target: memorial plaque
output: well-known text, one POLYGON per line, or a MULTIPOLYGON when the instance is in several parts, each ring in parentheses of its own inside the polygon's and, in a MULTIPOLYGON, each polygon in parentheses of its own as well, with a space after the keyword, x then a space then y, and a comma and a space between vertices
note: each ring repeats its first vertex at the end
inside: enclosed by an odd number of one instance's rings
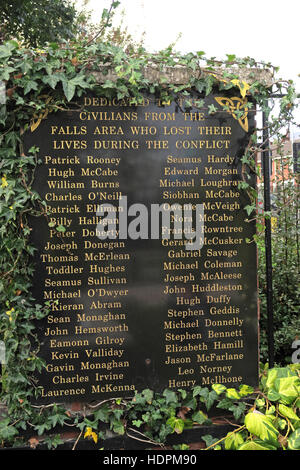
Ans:
POLYGON ((48 215, 31 219, 32 241, 36 248, 33 294, 39 303, 51 302, 51 313, 36 325, 41 344, 40 355, 48 364, 37 379, 43 390, 40 402, 66 401, 84 401, 134 395, 135 390, 189 389, 196 385, 207 386, 217 383, 233 388, 243 384, 256 385, 258 376, 257 256, 255 244, 245 242, 255 234, 255 223, 245 221, 248 195, 237 186, 245 176, 241 161, 255 122, 243 99, 221 92, 206 96, 203 107, 198 107, 197 95, 190 96, 188 109, 182 99, 162 104, 154 96, 145 96, 144 102, 137 106, 128 99, 120 101, 94 96, 83 97, 78 110, 47 114, 33 121, 26 139, 26 147, 38 146, 40 163, 36 168, 34 188, 47 203, 48 215), (211 104, 218 110, 210 115, 211 104))

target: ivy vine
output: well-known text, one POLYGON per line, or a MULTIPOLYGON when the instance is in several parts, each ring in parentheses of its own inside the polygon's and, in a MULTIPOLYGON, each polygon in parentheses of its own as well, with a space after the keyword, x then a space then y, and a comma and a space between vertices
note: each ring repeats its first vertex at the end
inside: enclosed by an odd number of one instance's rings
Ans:
MULTIPOLYGON (((190 418, 177 417, 178 395, 167 390, 160 398, 145 390, 131 401, 114 400, 96 409, 92 419, 74 417, 61 405, 33 406, 31 400, 39 395, 40 390, 33 378, 33 373, 46 366, 40 357, 34 322, 48 315, 51 304, 37 305, 30 292, 33 269, 31 258, 35 249, 29 242, 30 228, 27 221, 28 214, 38 216, 46 213, 46 204, 32 188, 35 168, 38 163, 38 149, 34 147, 24 154, 23 135, 35 121, 47 113, 76 108, 78 98, 89 92, 109 98, 126 99, 137 104, 142 100, 145 92, 155 95, 163 102, 170 102, 180 95, 189 107, 189 97, 194 90, 199 94, 199 107, 203 106, 203 100, 213 89, 224 90, 233 89, 243 97, 249 97, 249 110, 252 104, 267 114, 269 136, 275 136, 279 142, 292 121, 297 99, 294 85, 291 81, 277 80, 274 76, 278 71, 271 64, 257 62, 249 57, 241 59, 230 53, 224 61, 206 57, 203 51, 181 55, 170 47, 156 54, 149 53, 140 45, 130 44, 125 48, 111 37, 105 41, 102 32, 93 37, 48 44, 42 49, 24 47, 21 43, 11 40, 0 46, 0 83, 4 84, 0 91, 0 179, 0 250, 1 262, 0 285, 0 340, 5 343, 6 353, 5 363, 2 367, 0 401, 6 406, 6 418, 0 421, 0 439, 3 443, 17 441, 23 430, 29 429, 38 434, 50 433, 55 426, 68 424, 77 427, 83 436, 93 438, 99 422, 108 423, 113 431, 121 434, 125 431, 124 416, 129 414, 134 430, 126 426, 126 432, 138 438, 145 434, 148 440, 162 443, 170 432, 178 432, 195 422, 201 424, 209 419, 194 403, 200 396, 206 404, 206 408, 220 396, 219 390, 195 389, 191 394, 180 390, 181 407, 189 408, 190 418), (169 84, 163 73, 169 66, 188 70, 189 78, 185 84, 169 84), (148 66, 162 72, 157 80, 149 80, 145 72, 148 66), (255 71, 271 74, 273 85, 260 81, 255 71), (275 104, 274 93, 281 93, 278 116, 272 114, 275 104), (245 70, 249 77, 249 83, 239 77, 245 70), (100 83, 97 77, 100 69, 104 78, 100 83), (146 424, 150 431, 145 432, 139 430, 146 424)), ((262 129, 256 129, 241 162, 256 173, 255 156, 264 143, 257 137, 262 129)), ((246 179, 239 184, 251 195, 251 203, 245 208, 248 216, 256 211, 257 192, 246 179)), ((246 409, 240 404, 234 408, 235 418, 240 417, 246 409)), ((236 445, 238 433, 227 439, 227 446, 236 445)), ((48 441, 50 446, 60 445, 59 437, 55 436, 48 441)), ((103 18, 103 28, 109 25, 109 11, 103 18)), ((285 412, 282 407, 276 411, 281 415, 285 412)), ((212 114, 217 110, 211 107, 207 111, 212 114)), ((236 117, 240 118, 240 111, 236 110, 236 117)))

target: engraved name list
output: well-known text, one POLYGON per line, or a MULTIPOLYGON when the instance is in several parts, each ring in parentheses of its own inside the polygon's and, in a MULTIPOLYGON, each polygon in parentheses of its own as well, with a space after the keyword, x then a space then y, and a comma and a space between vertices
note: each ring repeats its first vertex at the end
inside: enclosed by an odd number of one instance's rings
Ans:
POLYGON ((150 388, 155 390, 189 388, 198 385, 207 386, 217 383, 235 387, 244 383, 256 385, 258 372, 257 299, 256 246, 245 241, 255 233, 255 223, 246 221, 247 194, 238 187, 244 176, 241 162, 253 125, 253 118, 245 112, 243 124, 230 112, 218 104, 222 96, 212 94, 205 98, 203 107, 197 108, 197 96, 192 96, 189 109, 181 99, 163 104, 153 96, 146 96, 138 106, 128 99, 120 101, 94 96, 84 96, 77 110, 51 113, 26 134, 26 146, 38 146, 40 162, 36 168, 34 188, 47 204, 47 215, 31 219, 31 239, 36 248, 32 293, 39 303, 50 302, 51 310, 47 317, 37 323, 40 351, 47 364, 37 379, 43 390, 39 402, 68 401, 83 401, 134 395, 135 390, 150 388), (169 211, 170 225, 161 223, 161 237, 153 239, 149 227, 139 227, 130 208, 142 203, 151 212, 151 204, 157 204, 169 211), (184 222, 195 222, 196 204, 203 204, 200 227, 201 249, 188 250, 184 222), (126 217, 128 224, 134 224, 139 237, 126 237, 119 227, 120 217, 126 217), (170 208, 186 204, 192 209, 189 215, 174 213, 170 208), (98 206, 107 204, 106 217, 97 214, 98 206), (215 114, 208 114, 209 104, 215 104, 218 110, 215 114), (126 205, 120 203, 126 197, 126 205))

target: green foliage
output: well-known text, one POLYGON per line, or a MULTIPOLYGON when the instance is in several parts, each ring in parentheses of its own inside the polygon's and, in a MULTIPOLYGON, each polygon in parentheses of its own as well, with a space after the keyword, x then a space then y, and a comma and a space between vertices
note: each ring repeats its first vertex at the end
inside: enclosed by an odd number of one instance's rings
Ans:
POLYGON ((60 435, 56 435, 52 436, 47 436, 44 441, 47 446, 49 450, 52 449, 56 449, 59 445, 63 444, 63 440, 61 439, 60 435))
POLYGON ((265 441, 277 446, 277 439, 279 433, 272 423, 272 418, 261 413, 256 410, 248 413, 245 418, 245 425, 248 431, 255 436, 260 437, 261 441, 265 441))
POLYGON ((298 428, 291 434, 288 440, 288 450, 300 450, 300 428, 298 428))
MULTIPOLYGON (((279 142, 276 152, 279 169, 278 175, 280 179, 275 182, 277 187, 273 190, 272 213, 272 254, 274 329, 274 337, 275 363, 283 365, 291 362, 291 357, 293 352, 292 345, 295 340, 300 337, 300 320, 299 309, 300 287, 299 279, 300 275, 299 217, 300 199, 299 173, 295 174, 291 167, 291 163, 279 142)), ((264 231, 258 239, 259 267, 259 292, 261 316, 260 320, 261 336, 260 348, 262 361, 267 361, 267 315, 266 302, 267 294, 266 290, 265 259, 264 231)))
MULTIPOLYGON (((248 396, 246 402, 238 403, 244 405, 244 413, 237 419, 242 425, 221 439, 217 440, 209 436, 205 436, 205 440, 208 450, 219 446, 225 450, 298 450, 300 447, 299 433, 300 425, 300 408, 299 404, 300 388, 300 365, 293 365, 288 367, 268 369, 263 370, 259 391, 257 391, 248 396), (254 403, 250 404, 253 399, 254 403)), ((227 401, 221 401, 217 407, 230 409, 237 404, 233 397, 229 399, 229 394, 224 391, 227 401)))
POLYGON ((54 42, 58 40, 72 38, 74 35, 76 11, 72 3, 68 0, 1 0, 0 21, 1 26, 0 35, 3 39, 7 40, 11 38, 24 40, 25 43, 34 47, 41 46, 48 42, 54 42))
MULTIPOLYGON (((97 445, 99 440, 104 441, 112 432, 116 435, 126 435, 133 439, 142 439, 145 443, 163 446, 171 434, 182 434, 187 429, 197 427, 202 440, 206 443, 206 450, 300 450, 300 402, 300 366, 293 365, 283 368, 263 369, 259 389, 255 391, 250 387, 241 385, 234 395, 231 389, 217 384, 213 386, 214 390, 198 386, 189 391, 175 391, 166 389, 161 395, 148 389, 136 393, 132 399, 113 399, 99 405, 86 417, 73 417, 60 406, 54 405, 52 409, 42 408, 37 416, 31 415, 31 429, 35 431, 50 448, 57 448, 63 441, 58 433, 51 435, 51 430, 58 425, 62 426, 66 423, 77 427, 85 437, 91 437, 97 445), (232 431, 220 439, 207 435, 201 435, 201 427, 212 424, 214 415, 219 408, 227 418, 226 422, 232 422, 234 426, 232 431), (210 417, 207 413, 208 409, 212 410, 210 417)), ((9 417, 0 422, 0 440, 6 443, 16 440, 21 430, 27 428, 26 421, 13 422, 9 417)), ((185 443, 176 447, 182 451, 188 448, 185 443)))
POLYGON ((253 439, 241 445, 237 450, 245 450, 249 451, 253 450, 255 451, 268 450, 273 450, 271 451, 277 450, 277 448, 265 442, 258 439, 253 439))
POLYGON ((178 445, 174 445, 173 448, 175 450, 189 450, 189 445, 185 444, 180 444, 178 445))
POLYGON ((232 433, 228 433, 224 441, 224 446, 225 450, 236 450, 241 447, 242 444, 244 444, 244 440, 242 435, 240 434, 242 433, 234 433, 230 432, 232 433))

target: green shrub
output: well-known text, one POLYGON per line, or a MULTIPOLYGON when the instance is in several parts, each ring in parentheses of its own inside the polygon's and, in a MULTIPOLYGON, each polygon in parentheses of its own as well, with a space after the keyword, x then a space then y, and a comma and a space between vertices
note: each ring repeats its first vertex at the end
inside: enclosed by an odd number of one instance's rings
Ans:
MULTIPOLYGON (((277 182, 276 189, 273 193, 272 222, 272 256, 273 280, 274 335, 275 362, 282 365, 291 362, 291 356, 293 352, 292 345, 294 340, 300 338, 300 265, 299 208, 300 195, 299 186, 299 175, 293 175, 290 171, 288 180, 284 174, 285 162, 281 159, 281 170, 282 180, 277 182)), ((259 293, 260 301, 261 357, 263 362, 268 361, 267 348, 267 317, 266 294, 265 253, 264 236, 258 239, 259 265, 259 293)))

